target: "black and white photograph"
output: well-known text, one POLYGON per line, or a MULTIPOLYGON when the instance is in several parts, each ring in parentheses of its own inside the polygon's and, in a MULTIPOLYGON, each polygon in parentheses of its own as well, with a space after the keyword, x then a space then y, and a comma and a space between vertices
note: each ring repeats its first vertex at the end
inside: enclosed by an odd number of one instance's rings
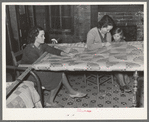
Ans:
POLYGON ((78 119, 87 120, 92 119, 96 120, 113 119, 147 119, 147 2, 2 2, 2 80, 3 78, 2 85, 3 97, 2 101, 3 107, 3 120, 49 120, 68 120, 78 119))

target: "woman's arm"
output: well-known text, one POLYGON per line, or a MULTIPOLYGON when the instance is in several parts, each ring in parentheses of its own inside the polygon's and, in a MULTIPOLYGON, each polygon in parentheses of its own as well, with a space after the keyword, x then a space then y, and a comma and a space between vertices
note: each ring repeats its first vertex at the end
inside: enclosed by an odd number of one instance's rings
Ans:
POLYGON ((112 41, 112 37, 110 32, 108 33, 107 34, 107 38, 106 36, 107 42, 111 42, 112 41))
POLYGON ((99 48, 103 47, 102 43, 95 43, 94 40, 95 42, 96 32, 94 31, 95 32, 91 31, 87 34, 87 46, 88 50, 95 50, 99 48))
POLYGON ((49 46, 46 44, 42 45, 44 46, 44 51, 45 51, 52 54, 60 56, 64 55, 68 55, 69 56, 70 55, 68 50, 68 53, 66 50, 66 52, 62 50, 57 49, 53 47, 49 46))
POLYGON ((55 48, 47 45, 48 44, 43 44, 43 47, 44 51, 45 51, 52 54, 60 56, 63 51, 55 48))

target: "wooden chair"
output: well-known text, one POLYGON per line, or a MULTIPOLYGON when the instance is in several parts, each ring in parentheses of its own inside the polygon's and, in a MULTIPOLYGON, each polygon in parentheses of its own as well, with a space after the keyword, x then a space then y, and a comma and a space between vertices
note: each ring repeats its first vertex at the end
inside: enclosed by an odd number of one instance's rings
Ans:
POLYGON ((85 72, 84 77, 85 84, 87 87, 87 81, 91 81, 89 79, 93 77, 96 78, 96 82, 98 90, 98 94, 100 90, 100 85, 106 82, 110 79, 112 80, 112 85, 113 83, 113 79, 114 79, 112 74, 103 74, 102 72, 100 76, 98 72, 93 73, 95 74, 91 73, 90 72, 88 76, 85 72), (108 79, 102 82, 101 83, 101 78, 105 77, 103 76, 110 76, 108 79))
MULTIPOLYGON (((12 51, 11 52, 12 56, 13 64, 15 67, 18 67, 19 63, 20 64, 23 53, 23 50, 21 50, 15 53, 12 51)), ((18 77, 20 75, 20 71, 16 71, 16 76, 18 77)))
POLYGON ((15 53, 12 51, 11 52, 13 60, 14 65, 17 66, 19 65, 22 57, 23 51, 24 50, 21 50, 15 53), (17 58, 18 56, 19 58, 19 60, 17 60, 17 58), (19 57, 19 56, 20 56, 21 57, 19 57))
MULTIPOLYGON (((12 51, 11 52, 14 66, 17 67, 19 67, 17 66, 21 63, 21 59, 23 54, 23 49, 15 53, 12 51)), ((21 70, 17 71, 19 70, 14 71, 17 72, 14 74, 17 74, 13 77, 15 77, 15 79, 20 76, 20 74, 23 72, 21 70)), ((37 89, 41 89, 39 87, 39 83, 37 81, 37 89)), ((46 90, 45 89, 45 87, 41 86, 40 86, 42 90, 46 90)), ((35 71, 34 74, 32 72, 34 71, 30 72, 32 73, 33 76, 35 74, 35 71)), ((38 90, 37 90, 37 91, 41 92, 38 90)), ((40 95, 41 97, 43 96, 41 95, 40 95)), ((14 68, 14 70, 15 70, 15 69, 14 68)), ((36 77, 36 76, 35 75, 35 77, 36 77)), ((41 84, 41 83, 40 82, 40 84, 41 84)), ((44 91, 42 91, 42 92, 43 92, 44 91)))

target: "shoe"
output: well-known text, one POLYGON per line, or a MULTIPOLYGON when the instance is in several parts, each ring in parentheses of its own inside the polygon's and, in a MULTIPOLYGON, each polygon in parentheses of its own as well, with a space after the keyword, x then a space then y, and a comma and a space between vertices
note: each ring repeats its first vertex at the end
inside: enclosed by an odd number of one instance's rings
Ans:
POLYGON ((123 92, 131 92, 131 88, 130 90, 129 87, 126 85, 122 86, 120 86, 120 90, 123 92))
POLYGON ((47 102, 44 108, 62 108, 65 107, 61 105, 56 103, 52 104, 48 103, 47 102))
POLYGON ((79 91, 77 94, 73 95, 69 94, 70 97, 75 98, 79 98, 84 97, 88 94, 83 93, 79 93, 79 91))

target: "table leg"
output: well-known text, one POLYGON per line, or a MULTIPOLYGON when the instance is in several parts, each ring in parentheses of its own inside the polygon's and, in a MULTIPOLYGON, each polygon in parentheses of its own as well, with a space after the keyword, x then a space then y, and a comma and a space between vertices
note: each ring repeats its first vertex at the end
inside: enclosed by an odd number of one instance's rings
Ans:
POLYGON ((133 91, 133 97, 132 101, 133 107, 136 107, 137 105, 137 89, 138 83, 137 78, 138 80, 138 74, 136 70, 133 76, 134 78, 133 91))
POLYGON ((100 87, 100 82, 98 74, 98 73, 97 71, 96 78, 97 82, 98 92, 96 93, 99 93, 100 87))

